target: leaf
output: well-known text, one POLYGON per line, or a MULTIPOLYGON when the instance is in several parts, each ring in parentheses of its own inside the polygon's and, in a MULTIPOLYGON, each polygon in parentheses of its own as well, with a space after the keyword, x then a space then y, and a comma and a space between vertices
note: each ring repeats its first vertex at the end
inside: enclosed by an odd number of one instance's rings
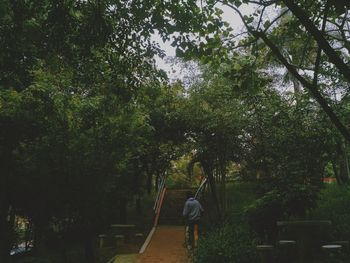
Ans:
POLYGON ((244 19, 246 22, 247 23, 249 24, 253 22, 254 20, 255 19, 251 16, 246 16, 245 14, 244 19))
POLYGON ((266 20, 263 25, 265 27, 263 28, 268 28, 271 24, 272 23, 268 20, 266 20))
POLYGON ((183 49, 182 51, 180 48, 176 48, 176 56, 179 57, 183 57, 184 55, 183 49))
POLYGON ((236 63, 235 63, 233 67, 234 69, 238 71, 242 69, 242 66, 240 64, 236 63))
POLYGON ((234 3, 234 4, 236 7, 240 7, 242 5, 242 1, 238 0, 235 0, 234 3))

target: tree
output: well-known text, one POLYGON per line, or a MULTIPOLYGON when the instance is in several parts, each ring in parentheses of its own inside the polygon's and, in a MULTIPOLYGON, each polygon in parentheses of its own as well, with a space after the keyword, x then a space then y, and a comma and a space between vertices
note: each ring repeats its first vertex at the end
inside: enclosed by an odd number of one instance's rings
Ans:
MULTIPOLYGON (((334 1, 324 1, 312 3, 308 3, 304 1, 247 1, 218 1, 220 3, 229 7, 240 16, 248 32, 253 38, 244 42, 240 42, 227 24, 221 22, 220 18, 221 14, 220 9, 214 7, 217 2, 215 1, 206 1, 201 13, 207 23, 211 23, 212 27, 206 24, 200 29, 196 31, 196 38, 190 38, 190 34, 186 30, 182 31, 182 35, 177 38, 175 42, 181 41, 178 54, 182 54, 185 52, 187 57, 196 56, 207 57, 211 55, 209 61, 219 64, 221 60, 232 59, 232 51, 244 45, 245 46, 256 43, 260 39, 267 45, 278 61, 310 92, 346 140, 350 142, 350 135, 347 128, 335 113, 330 104, 319 89, 319 85, 323 80, 320 74, 324 67, 335 67, 346 81, 347 85, 349 81, 349 67, 345 63, 343 57, 347 57, 346 51, 348 44, 347 37, 348 31, 346 27, 348 19, 348 15, 347 11, 348 5, 345 1, 335 3, 334 1), (317 47, 314 53, 314 66, 311 70, 314 78, 310 81, 309 73, 301 73, 302 65, 293 65, 278 46, 276 41, 271 41, 271 37, 275 29, 282 17, 290 12, 293 16, 294 22, 287 32, 295 30, 300 25, 304 33, 311 38, 311 43, 317 43, 317 47), (242 4, 249 4, 258 6, 256 10, 251 16, 243 16, 239 9, 242 4), (273 6, 283 9, 281 13, 271 20, 264 14, 273 6), (206 16, 207 9, 216 11, 211 13, 206 16), (327 59, 323 60, 322 51, 326 55, 327 59), (336 51, 340 45, 340 56, 336 51), (307 7, 308 13, 304 11, 303 7, 307 7), (282 8, 289 8, 285 10, 282 8)), ((310 46, 309 41, 304 41, 306 48, 310 46)), ((197 10, 196 7, 192 7, 192 10, 197 10)), ((305 54, 303 56, 300 60, 304 60, 305 54)), ((191 5, 196 6, 196 2, 191 5)), ((255 50, 252 54, 257 54, 255 50)))
POLYGON ((153 132, 148 118, 149 112, 141 98, 143 90, 157 88, 165 78, 163 73, 155 69, 153 55, 162 53, 156 44, 149 40, 155 26, 149 19, 153 11, 153 4, 135 1, 125 4, 118 1, 44 1, 39 5, 33 1, 4 1, 0 4, 1 20, 0 30, 2 37, 0 41, 3 48, 0 53, 0 86, 1 102, 0 107, 1 133, 2 181, 0 212, 0 230, 7 235, 1 242, 1 255, 5 261, 13 242, 12 215, 19 214, 26 216, 33 222, 36 230, 37 249, 47 236, 47 229, 59 224, 59 235, 77 231, 84 234, 87 262, 94 262, 94 257, 91 244, 93 236, 111 221, 111 205, 127 196, 134 187, 135 160, 139 159, 148 149, 147 139, 153 132))
MULTIPOLYGON (((326 165, 332 159, 331 154, 336 146, 335 141, 340 139, 329 126, 329 122, 317 104, 306 94, 283 94, 273 86, 275 82, 269 72, 261 70, 266 64, 266 60, 258 59, 250 54, 246 52, 236 53, 230 62, 222 63, 220 67, 203 66, 201 82, 194 84, 189 88, 188 104, 183 115, 188 121, 188 140, 195 152, 194 162, 201 162, 207 177, 212 179, 211 188, 217 190, 216 184, 224 183, 229 171, 228 166, 232 161, 239 165, 241 178, 260 181, 258 196, 262 198, 266 195, 277 200, 280 207, 280 217, 301 216, 315 205, 319 191, 322 186, 322 179, 326 165)), ((219 193, 214 192, 213 197, 218 203, 219 196, 224 195, 224 188, 220 188, 219 193)), ((261 218, 262 214, 258 214, 258 218, 253 218, 252 222, 262 222, 261 218)))

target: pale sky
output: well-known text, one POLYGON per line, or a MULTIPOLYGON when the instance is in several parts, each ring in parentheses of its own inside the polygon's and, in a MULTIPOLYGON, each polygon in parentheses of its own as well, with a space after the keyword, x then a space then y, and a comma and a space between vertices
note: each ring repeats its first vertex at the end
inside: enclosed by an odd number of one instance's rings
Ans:
MULTIPOLYGON (((175 57, 175 48, 171 46, 171 42, 163 42, 159 35, 155 34, 152 39, 159 44, 161 48, 165 51, 166 57, 162 59, 157 56, 156 61, 157 66, 167 72, 168 76, 169 76, 170 80, 181 79, 183 77, 179 67, 172 66, 165 61, 171 57, 175 57)), ((226 6, 218 5, 216 6, 220 8, 224 11, 223 12, 222 17, 224 21, 228 22, 233 29, 237 32, 242 31, 243 25, 242 21, 239 17, 233 10, 226 6)), ((255 10, 255 6, 244 4, 239 8, 243 15, 249 15, 255 10)))

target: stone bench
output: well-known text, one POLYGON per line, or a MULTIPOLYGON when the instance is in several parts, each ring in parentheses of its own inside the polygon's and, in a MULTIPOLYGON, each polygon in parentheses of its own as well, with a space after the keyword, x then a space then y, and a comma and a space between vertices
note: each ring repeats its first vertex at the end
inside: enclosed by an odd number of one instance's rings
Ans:
POLYGON ((116 235, 124 235, 125 239, 125 242, 128 242, 133 239, 133 235, 135 234, 136 229, 136 225, 132 224, 113 224, 110 226, 113 234, 116 235))
POLYGON ((325 255, 328 260, 334 260, 340 256, 342 248, 342 245, 332 244, 325 244, 327 245, 322 245, 322 249, 325 255))
POLYGON ((98 236, 98 242, 99 248, 112 247, 120 247, 124 245, 125 243, 125 236, 123 235, 110 235, 102 234, 98 236))

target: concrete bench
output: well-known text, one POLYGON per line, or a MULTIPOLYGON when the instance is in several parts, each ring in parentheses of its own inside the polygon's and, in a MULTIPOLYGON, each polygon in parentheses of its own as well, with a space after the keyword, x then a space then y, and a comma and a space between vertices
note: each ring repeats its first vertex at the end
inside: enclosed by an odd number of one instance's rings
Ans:
POLYGON ((332 244, 325 244, 327 245, 322 245, 322 249, 326 256, 328 260, 333 260, 340 256, 342 248, 342 245, 332 244))
POLYGON ((332 242, 327 242, 328 244, 341 245, 343 249, 349 249, 349 241, 330 241, 332 242))
POLYGON ((136 225, 130 224, 111 224, 112 234, 117 235, 124 235, 125 239, 125 242, 127 242, 133 239, 134 232, 136 231, 136 225))

